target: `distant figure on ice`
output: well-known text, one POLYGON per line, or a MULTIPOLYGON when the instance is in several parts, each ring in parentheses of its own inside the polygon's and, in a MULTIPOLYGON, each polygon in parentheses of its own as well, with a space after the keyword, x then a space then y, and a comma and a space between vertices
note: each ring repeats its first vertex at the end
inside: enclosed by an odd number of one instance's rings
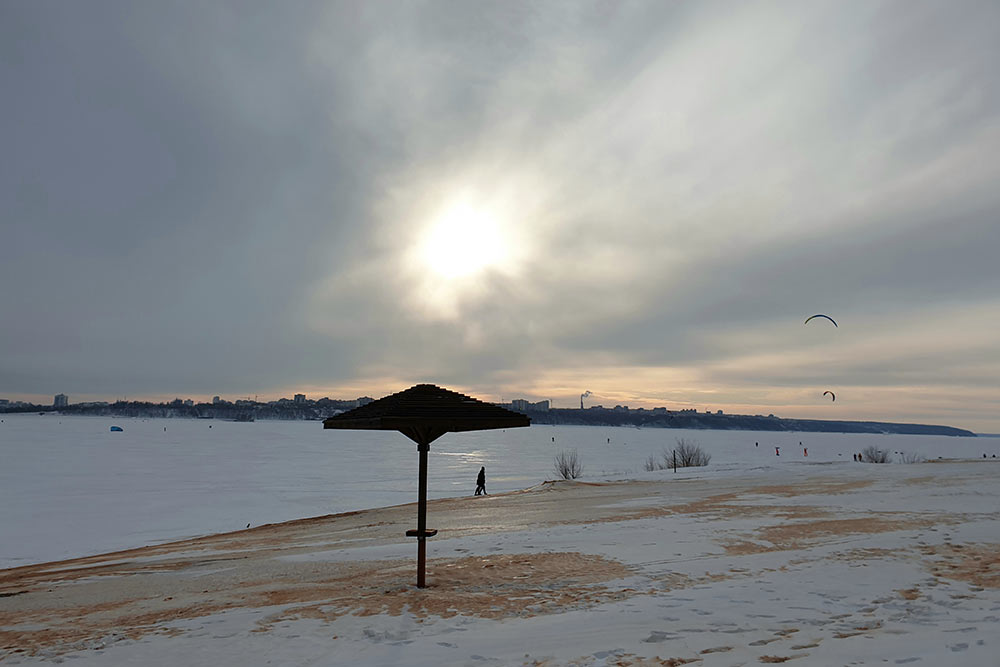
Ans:
POLYGON ((485 467, 481 467, 481 469, 477 477, 477 484, 475 492, 475 496, 482 495, 488 495, 485 488, 486 479, 485 474, 485 467))
POLYGON ((807 448, 803 448, 803 453, 804 457, 807 457, 808 455, 808 450, 807 448))
POLYGON ((759 442, 755 442, 755 447, 759 447, 759 442))
POLYGON ((775 450, 776 456, 780 456, 780 448, 779 446, 775 446, 775 450))

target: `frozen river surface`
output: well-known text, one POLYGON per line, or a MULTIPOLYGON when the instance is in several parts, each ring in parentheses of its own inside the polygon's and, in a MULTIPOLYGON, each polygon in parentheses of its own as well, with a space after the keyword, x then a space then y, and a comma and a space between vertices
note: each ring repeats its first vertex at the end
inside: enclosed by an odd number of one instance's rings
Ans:
MULTIPOLYGON (((4 415, 0 428, 0 568, 104 552, 299 518, 415 501, 417 460, 416 445, 398 433, 324 430, 320 422, 273 422, 237 423, 208 420, 154 420, 24 415, 4 415), (123 432, 110 432, 110 425, 121 425, 123 432)), ((924 436, 683 430, 557 426, 534 426, 530 428, 447 435, 432 443, 429 461, 429 496, 436 497, 472 495, 479 466, 486 466, 489 493, 523 489, 553 478, 553 456, 561 450, 576 449, 584 467, 584 480, 662 477, 670 472, 643 472, 643 462, 681 438, 697 441, 712 457, 710 466, 678 472, 678 477, 724 477, 749 471, 816 464, 853 465, 852 454, 870 446, 932 458, 980 458, 1000 453, 1000 439, 924 436)))

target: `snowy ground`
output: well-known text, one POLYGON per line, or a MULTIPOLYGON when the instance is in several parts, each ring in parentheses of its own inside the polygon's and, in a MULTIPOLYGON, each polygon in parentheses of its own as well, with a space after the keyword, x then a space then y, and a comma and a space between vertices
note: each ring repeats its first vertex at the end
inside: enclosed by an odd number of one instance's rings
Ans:
POLYGON ((811 465, 760 465, 752 469, 643 473, 641 481, 610 483, 549 483, 530 490, 480 498, 440 499, 430 504, 429 525, 442 531, 429 542, 428 589, 414 588, 414 543, 401 536, 414 522, 415 507, 409 505, 292 522, 72 561, 0 571, 0 662, 22 664, 68 660, 79 665, 174 664, 253 665, 740 665, 788 662, 807 665, 886 664, 995 666, 1000 633, 1000 459, 896 465, 857 465, 849 460, 811 465))
MULTIPOLYGON (((153 420, 3 414, 0 431, 0 569, 133 547, 287 520, 412 502, 416 496, 416 453, 414 444, 396 432, 324 431, 319 422, 276 422, 236 423, 207 420, 153 420), (112 424, 123 426, 123 433, 109 432, 112 424)), ((429 495, 433 498, 471 495, 479 467, 486 466, 490 493, 529 488, 553 477, 552 457, 562 449, 577 449, 585 467, 584 480, 643 478, 642 462, 683 438, 696 440, 713 456, 710 466, 680 475, 724 478, 758 469, 793 472, 810 463, 851 461, 851 455, 869 445, 936 458, 981 458, 984 453, 1000 455, 1000 439, 947 437, 535 426, 522 429, 446 435, 431 445, 429 495)))

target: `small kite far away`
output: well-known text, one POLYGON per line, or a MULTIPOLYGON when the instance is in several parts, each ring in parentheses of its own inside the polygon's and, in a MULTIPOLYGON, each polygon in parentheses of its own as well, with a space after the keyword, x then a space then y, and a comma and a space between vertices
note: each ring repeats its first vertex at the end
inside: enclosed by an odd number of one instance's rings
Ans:
POLYGON ((829 320, 834 326, 839 328, 835 320, 829 316, 824 314, 817 314, 809 317, 805 320, 804 324, 808 324, 811 319, 818 318, 825 318, 829 320))
POLYGON ((823 392, 823 395, 829 394, 831 396, 832 402, 835 402, 836 398, 834 392, 828 390, 823 392))

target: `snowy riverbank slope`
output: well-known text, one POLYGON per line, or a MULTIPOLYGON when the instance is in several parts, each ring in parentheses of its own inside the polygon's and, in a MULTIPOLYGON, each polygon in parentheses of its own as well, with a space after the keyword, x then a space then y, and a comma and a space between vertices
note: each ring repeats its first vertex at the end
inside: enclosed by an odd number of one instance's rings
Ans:
POLYGON ((995 665, 1000 633, 1000 518, 1000 463, 980 461, 885 466, 832 463, 706 478, 675 478, 668 472, 646 475, 645 481, 610 483, 548 483, 527 491, 479 498, 439 499, 430 503, 429 525, 441 531, 429 544, 429 589, 414 588, 414 543, 401 535, 414 524, 415 507, 409 505, 303 520, 71 561, 0 571, 0 660, 7 664, 34 664, 73 657, 76 665, 134 664, 507 665, 729 665, 789 662, 806 665, 862 664, 995 665))

